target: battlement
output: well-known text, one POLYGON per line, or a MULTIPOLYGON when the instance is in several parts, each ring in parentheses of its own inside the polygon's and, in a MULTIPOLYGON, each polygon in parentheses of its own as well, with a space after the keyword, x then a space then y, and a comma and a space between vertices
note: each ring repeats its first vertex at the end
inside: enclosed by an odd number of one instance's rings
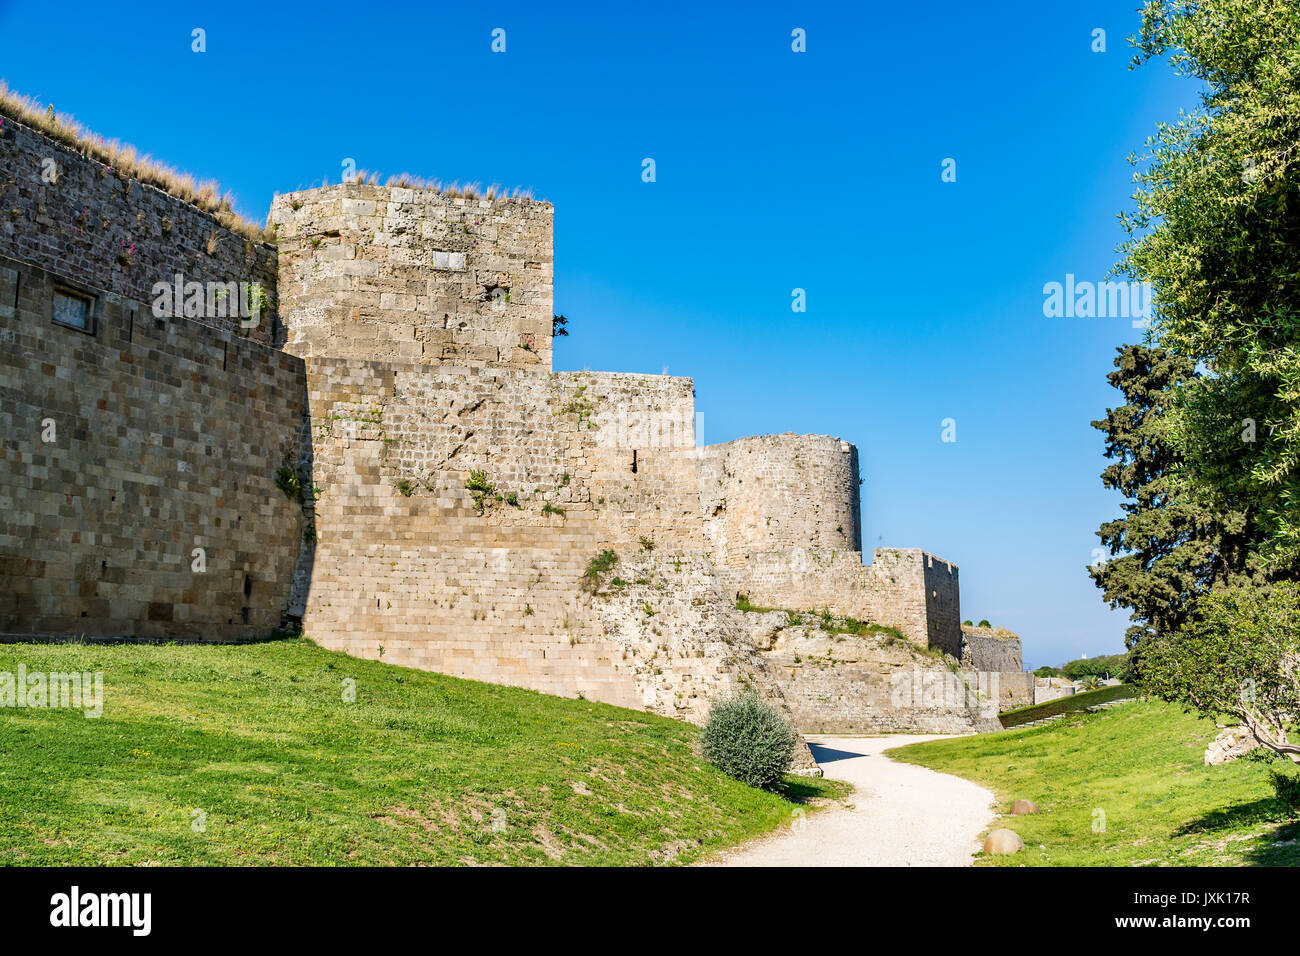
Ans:
POLYGON ((346 184, 278 195, 270 210, 280 256, 280 316, 287 329, 286 349, 301 356, 454 365, 552 369, 553 207, 548 203, 519 198, 485 199, 454 196, 432 190, 359 184, 346 184))

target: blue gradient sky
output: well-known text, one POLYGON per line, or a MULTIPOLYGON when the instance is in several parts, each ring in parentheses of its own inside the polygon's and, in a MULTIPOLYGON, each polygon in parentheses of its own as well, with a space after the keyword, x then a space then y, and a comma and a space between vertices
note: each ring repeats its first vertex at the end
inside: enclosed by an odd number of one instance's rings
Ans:
POLYGON ((1121 235, 1115 218, 1133 190, 1126 160, 1158 123, 1196 105, 1196 88, 1159 65, 1129 70, 1138 1, 872 4, 648 4, 614 15, 600 5, 376 3, 71 4, 0 0, 0 78, 93 128, 231 190, 243 212, 261 221, 274 193, 340 179, 345 156, 369 170, 528 186, 556 205, 556 309, 570 316, 571 336, 557 345, 555 367, 692 375, 707 443, 768 431, 826 432, 857 443, 862 453, 864 545, 923 547, 960 565, 963 617, 988 618, 1023 634, 1027 664, 1119 651, 1127 615, 1107 610, 1086 574, 1100 522, 1117 514, 1117 498, 1100 487, 1102 436, 1088 424, 1117 399, 1105 380, 1116 346, 1140 335, 1126 319, 1044 319, 1042 286, 1051 280, 1104 278, 1121 235), (808 313, 791 313, 792 288, 807 289, 808 313), (507 29, 507 53, 490 52, 492 28, 507 29), (190 52, 192 28, 207 30, 207 53, 190 52), (790 52, 792 28, 807 30, 807 53, 790 52), (940 182, 943 158, 957 159, 957 183, 940 182), (658 182, 641 182, 642 158, 656 159, 658 182), (1092 30, 1107 30, 1107 53, 1091 53, 1092 30), (941 420, 957 420, 957 442, 941 442, 941 420))

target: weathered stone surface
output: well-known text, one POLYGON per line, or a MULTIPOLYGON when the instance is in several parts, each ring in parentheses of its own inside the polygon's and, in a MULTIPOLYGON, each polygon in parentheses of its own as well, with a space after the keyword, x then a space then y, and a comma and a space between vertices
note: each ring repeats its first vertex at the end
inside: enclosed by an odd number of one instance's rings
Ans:
POLYGON ((0 300, 18 304, 12 315, 0 317, 0 475, 0 634, 231 640, 262 637, 282 622, 305 527, 302 505, 277 488, 277 471, 301 456, 307 381, 301 360, 225 330, 184 319, 154 319, 147 304, 95 287, 93 334, 52 323, 49 311, 54 288, 67 281, 36 266, 0 258, 0 300))
POLYGON ((983 852, 992 855, 1008 855, 1024 851, 1025 845, 1021 837, 1013 831, 1008 829, 996 829, 988 834, 983 845, 983 852))
POLYGON ((1012 815, 1018 816, 1036 814, 1039 812, 1039 807, 1032 801, 1025 799, 1018 799, 1012 806, 1011 811, 1012 815))

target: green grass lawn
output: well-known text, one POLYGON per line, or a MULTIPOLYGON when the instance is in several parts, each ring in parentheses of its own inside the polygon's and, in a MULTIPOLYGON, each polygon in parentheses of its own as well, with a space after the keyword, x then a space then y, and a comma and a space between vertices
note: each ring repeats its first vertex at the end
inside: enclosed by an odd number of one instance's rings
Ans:
POLYGON ((0 708, 0 865, 162 864, 224 865, 611 864, 683 863, 789 823, 796 802, 817 803, 843 793, 838 783, 790 777, 783 796, 748 788, 703 763, 694 752, 695 728, 684 723, 629 710, 359 660, 296 639, 243 646, 0 645, 0 671, 103 671, 105 705, 98 720, 73 710, 0 708), (355 680, 356 702, 344 701, 345 678, 355 680))
POLYGON ((1121 704, 1097 714, 1075 714, 1039 727, 918 744, 890 751, 891 757, 977 781, 996 793, 1004 816, 994 826, 1012 828, 1024 838, 1026 850, 1015 855, 979 858, 979 864, 1013 866, 1134 866, 1295 865, 1300 862, 1300 824, 1276 801, 1266 762, 1246 758, 1218 767, 1203 766, 1204 749, 1216 732, 1212 723, 1185 714, 1176 706, 1153 701, 1121 704), (1010 804, 1022 798, 1038 803, 1039 815, 1010 817, 1010 804), (1104 820, 1104 833, 1093 829, 1104 820))

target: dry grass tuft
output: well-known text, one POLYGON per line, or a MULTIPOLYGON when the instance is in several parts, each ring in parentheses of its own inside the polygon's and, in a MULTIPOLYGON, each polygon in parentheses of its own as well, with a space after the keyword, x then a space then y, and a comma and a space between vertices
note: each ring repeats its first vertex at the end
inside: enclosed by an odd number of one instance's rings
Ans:
POLYGON ((457 180, 445 185, 438 179, 428 179, 404 172, 390 177, 385 181, 384 186, 434 192, 433 193, 451 198, 484 199, 491 201, 514 199, 531 200, 535 198, 532 190, 517 186, 512 190, 506 189, 502 184, 494 183, 484 189, 478 181, 462 184, 457 180))
POLYGON ((157 188, 211 215, 226 229, 252 240, 265 241, 265 235, 261 227, 245 219, 235 211, 229 193, 221 194, 217 181, 198 181, 191 175, 180 172, 145 155, 140 155, 135 147, 116 140, 108 140, 88 130, 68 114, 56 113, 52 105, 42 106, 38 101, 14 92, 0 79, 0 115, 30 127, 85 156, 105 164, 120 175, 157 188))

